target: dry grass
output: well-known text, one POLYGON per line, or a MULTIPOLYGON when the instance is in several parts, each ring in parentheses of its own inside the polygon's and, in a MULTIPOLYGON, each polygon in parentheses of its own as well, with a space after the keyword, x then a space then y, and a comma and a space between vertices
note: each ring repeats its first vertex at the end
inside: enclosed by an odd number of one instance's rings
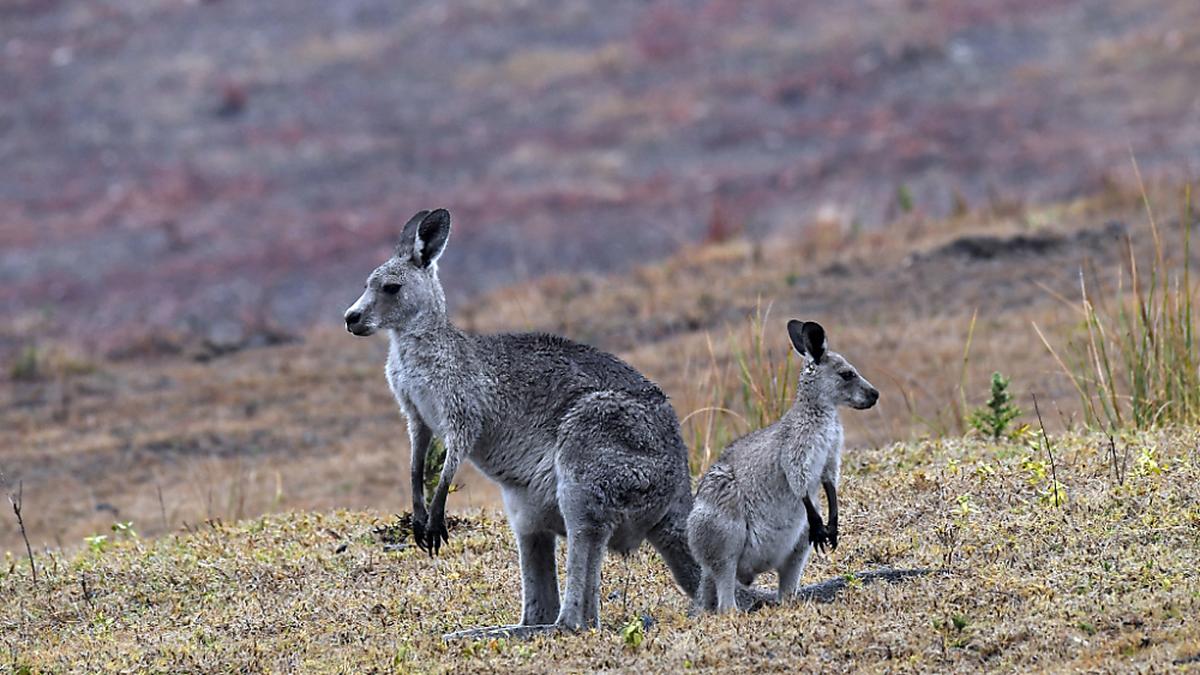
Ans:
POLYGON ((929 671, 1020 670, 1159 670, 1200 655, 1200 625, 1189 619, 1200 611, 1200 498, 1191 487, 1200 479, 1196 431, 1122 436, 1117 460, 1128 451, 1126 476, 1117 479, 1105 438, 1072 436, 1053 439, 1057 472, 1069 498, 1062 508, 1052 506, 1046 456, 1028 444, 992 445, 974 441, 940 440, 849 452, 844 485, 843 544, 835 554, 815 557, 806 579, 844 578, 848 585, 832 603, 769 608, 750 615, 688 619, 686 600, 671 584, 664 565, 647 546, 627 559, 612 556, 604 568, 602 630, 551 639, 443 644, 440 634, 465 627, 510 622, 518 613, 516 554, 500 515, 492 511, 477 512, 456 525, 447 553, 434 560, 412 547, 387 552, 374 531, 385 515, 353 512, 283 514, 232 524, 211 523, 151 541, 114 533, 104 545, 74 553, 43 554, 36 587, 23 564, 0 567, 0 593, 9 609, 0 616, 0 655, 14 671, 302 671, 306 672, 615 670, 622 671, 839 671, 849 669, 929 671), (946 573, 889 584, 863 584, 853 574, 882 566, 940 568, 946 573), (628 646, 618 628, 643 615, 654 621, 639 648, 628 646))
POLYGON ((1183 189, 1180 221, 1169 227, 1159 226, 1149 199, 1144 197, 1152 248, 1142 261, 1130 245, 1125 263, 1116 270, 1117 293, 1111 300, 1090 290, 1081 273, 1079 310, 1085 326, 1067 347, 1067 360, 1041 335, 1042 340, 1069 377, 1080 395, 1081 407, 1090 426, 1109 429, 1127 427, 1143 429, 1159 426, 1200 423, 1200 353, 1197 349, 1197 333, 1200 328, 1200 315, 1192 311, 1200 296, 1200 288, 1191 282, 1191 233, 1195 225, 1190 187, 1183 189))
POLYGON ((732 351, 728 359, 721 360, 712 339, 708 338, 709 362, 698 387, 691 392, 708 397, 697 405, 695 401, 683 400, 683 406, 690 411, 680 421, 691 452, 692 468, 694 475, 702 475, 730 442, 747 433, 774 423, 791 407, 799 370, 794 361, 794 352, 789 341, 779 339, 778 321, 772 321, 771 306, 760 306, 740 330, 734 331, 728 336, 732 351))

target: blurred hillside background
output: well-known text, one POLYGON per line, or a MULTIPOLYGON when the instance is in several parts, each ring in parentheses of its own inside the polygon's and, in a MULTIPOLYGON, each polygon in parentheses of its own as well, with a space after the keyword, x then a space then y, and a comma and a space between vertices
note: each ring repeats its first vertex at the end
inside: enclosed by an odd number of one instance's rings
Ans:
POLYGON ((1148 174, 1193 172, 1200 153, 1200 7, 1192 0, 855 0, 833 3, 790 0, 431 2, 321 0, 269 3, 223 0, 6 0, 0 7, 0 353, 10 356, 41 336, 67 337, 103 354, 174 349, 179 338, 234 344, 320 324, 336 325, 364 275, 390 247, 402 220, 418 208, 445 205, 457 216, 446 284, 456 299, 553 270, 622 270, 731 228, 755 237, 802 228, 816 216, 848 228, 877 228, 911 208, 936 217, 1007 201, 1036 202, 1074 197, 1126 180, 1132 149, 1148 174))
MULTIPOLYGON (((346 336, 340 319, 368 272, 390 252, 403 222, 417 209, 448 206, 456 219, 442 274, 459 322, 475 330, 551 330, 613 350, 662 383, 675 401, 697 469, 751 423, 744 363, 769 380, 787 349, 779 327, 785 315, 816 319, 884 394, 876 410, 846 415, 849 443, 877 447, 915 435, 963 434, 967 408, 983 402, 992 369, 1010 375, 1022 408, 1039 391, 1052 427, 1078 425, 1081 411, 1072 386, 1030 327, 1034 320, 1060 349, 1075 333, 1081 268, 1095 271, 1094 288, 1111 290, 1128 251, 1152 247, 1131 154, 1158 200, 1164 228, 1185 222, 1176 189, 1200 169, 1200 4, 1193 0, 492 1, 296 0, 0 0, 0 493, 24 483, 26 521, 35 544, 71 545, 129 520, 145 535, 285 509, 407 509, 407 437, 382 375, 384 342, 346 336)), ((496 505, 495 488, 466 468, 451 507, 496 505)), ((0 517, 0 550, 18 548, 16 523, 0 517)))

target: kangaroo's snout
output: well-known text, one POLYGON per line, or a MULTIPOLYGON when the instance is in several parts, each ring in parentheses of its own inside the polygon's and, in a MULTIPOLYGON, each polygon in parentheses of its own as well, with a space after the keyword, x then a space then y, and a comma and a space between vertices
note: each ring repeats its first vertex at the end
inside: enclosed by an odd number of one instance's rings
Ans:
POLYGON ((876 388, 871 388, 867 395, 867 408, 873 407, 879 398, 879 392, 876 388))
POLYGON ((347 331, 357 336, 366 336, 371 335, 374 331, 373 327, 365 324, 363 321, 363 312, 352 308, 345 313, 344 317, 347 331))
POLYGON ((875 405, 879 398, 879 392, 875 387, 871 387, 865 391, 861 398, 853 402, 853 407, 862 410, 871 408, 875 405))

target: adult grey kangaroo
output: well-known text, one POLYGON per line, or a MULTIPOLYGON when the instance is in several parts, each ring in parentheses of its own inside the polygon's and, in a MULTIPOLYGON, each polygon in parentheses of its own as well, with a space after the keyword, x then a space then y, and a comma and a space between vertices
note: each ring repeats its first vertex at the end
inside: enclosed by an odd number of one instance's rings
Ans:
MULTIPOLYGON (((599 626, 600 566, 607 549, 627 553, 648 539, 664 558, 680 588, 694 598, 701 573, 688 548, 686 526, 692 502, 686 449, 672 405, 659 387, 617 357, 558 336, 543 334, 472 335, 456 328, 449 319, 437 263, 450 235, 450 213, 440 209, 419 212, 408 222, 393 256, 370 274, 361 297, 344 313, 347 330, 362 337, 385 330, 391 340, 385 374, 399 407, 407 419, 412 451, 413 530, 417 545, 435 555, 448 537, 444 519, 448 489, 462 460, 468 459, 499 486, 520 556, 523 607, 520 625, 464 631, 476 635, 489 631, 523 635, 553 628, 573 630, 599 626), (427 449, 435 436, 443 440, 447 451, 439 483, 427 508, 422 487, 427 449), (567 538, 566 593, 560 602, 555 553, 556 537, 567 538)), ((740 598, 749 603, 752 596, 742 588, 740 598)))

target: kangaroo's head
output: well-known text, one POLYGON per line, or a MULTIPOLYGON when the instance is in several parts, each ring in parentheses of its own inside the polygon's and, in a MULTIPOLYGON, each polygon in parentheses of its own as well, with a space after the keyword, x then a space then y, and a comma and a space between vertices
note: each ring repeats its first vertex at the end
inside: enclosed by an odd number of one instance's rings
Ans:
POLYGON ((443 208, 432 211, 420 211, 407 222, 393 256, 373 271, 367 279, 362 295, 344 314, 347 330, 355 335, 368 336, 382 329, 396 329, 401 330, 429 319, 443 317, 446 311, 444 293, 437 274, 437 260, 445 248, 450 232, 450 213, 443 208))
POLYGON ((855 367, 838 353, 826 350, 825 330, 816 322, 803 322, 793 319, 786 324, 793 347, 806 361, 800 376, 801 394, 806 394, 818 402, 834 406, 846 405, 856 409, 868 409, 876 403, 879 397, 879 391, 859 374, 855 367))

